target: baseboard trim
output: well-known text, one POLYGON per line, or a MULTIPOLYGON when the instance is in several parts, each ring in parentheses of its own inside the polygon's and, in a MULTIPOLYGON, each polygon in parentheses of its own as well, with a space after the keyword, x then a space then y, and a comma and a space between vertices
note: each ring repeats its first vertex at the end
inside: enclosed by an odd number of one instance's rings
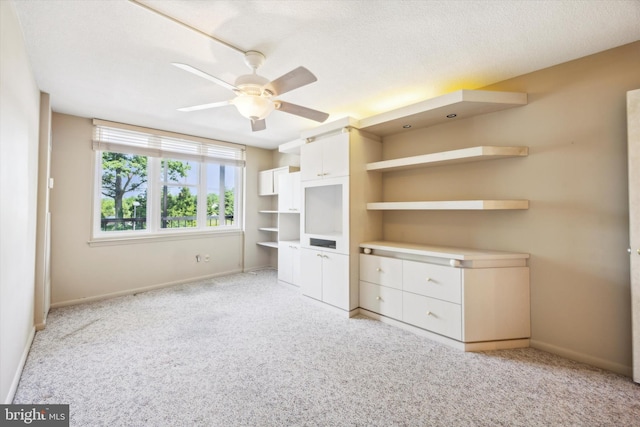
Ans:
POLYGON ((632 367, 620 364, 569 349, 532 339, 530 342, 530 347, 567 358, 576 361, 617 373, 632 378, 632 367))
POLYGON ((15 373, 10 387, 7 395, 5 398, 4 404, 11 404, 15 396, 28 355, 35 336, 36 329, 33 327, 26 342, 20 361, 15 373))
POLYGON ((301 294, 303 300, 318 307, 320 307, 333 312, 339 315, 344 316, 349 318, 354 316, 358 314, 359 312, 357 308, 351 311, 347 311, 329 304, 322 301, 317 300, 313 298, 303 294, 301 294))
POLYGON ((238 273, 243 273, 242 269, 238 269, 225 272, 179 280, 145 287, 130 289, 111 293, 65 301, 53 303, 51 304, 51 308, 58 308, 68 306, 81 304, 90 302, 94 302, 117 297, 130 295, 180 285, 184 284, 238 273))

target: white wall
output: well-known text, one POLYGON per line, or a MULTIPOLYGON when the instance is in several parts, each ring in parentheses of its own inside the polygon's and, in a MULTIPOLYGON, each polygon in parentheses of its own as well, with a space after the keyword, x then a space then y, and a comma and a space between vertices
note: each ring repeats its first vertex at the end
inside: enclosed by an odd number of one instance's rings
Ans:
POLYGON ((13 2, 0 1, 0 220, 0 401, 7 403, 11 402, 34 332, 34 278, 38 163, 39 111, 40 94, 29 63, 21 30, 13 2))
POLYGON ((55 187, 51 194, 52 229, 51 244, 52 305, 56 306, 137 291, 251 269, 268 265, 268 260, 264 259, 255 248, 256 235, 253 227, 258 204, 257 188, 257 170, 266 163, 270 164, 270 151, 248 147, 246 174, 247 186, 245 206, 247 214, 247 235, 237 232, 204 237, 181 238, 177 240, 95 246, 90 245, 93 191, 94 164, 95 152, 91 149, 92 129, 92 119, 54 113, 52 120, 52 155, 51 174, 55 181, 55 187), (196 262, 196 254, 210 255, 211 262, 196 262))

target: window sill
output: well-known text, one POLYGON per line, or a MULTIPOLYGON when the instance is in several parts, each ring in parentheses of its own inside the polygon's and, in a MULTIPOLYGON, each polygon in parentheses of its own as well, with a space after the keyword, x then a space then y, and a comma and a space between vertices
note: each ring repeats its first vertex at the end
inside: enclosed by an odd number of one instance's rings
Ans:
POLYGON ((237 229, 231 230, 222 230, 208 231, 188 232, 160 233, 148 235, 139 235, 99 237, 90 239, 87 243, 91 247, 122 245, 148 243, 183 240, 224 237, 236 235, 242 235, 244 231, 237 229))

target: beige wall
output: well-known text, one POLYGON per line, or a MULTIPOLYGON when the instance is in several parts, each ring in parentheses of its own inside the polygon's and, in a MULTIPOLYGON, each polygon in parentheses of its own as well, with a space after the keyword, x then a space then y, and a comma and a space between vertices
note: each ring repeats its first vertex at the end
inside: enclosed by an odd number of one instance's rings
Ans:
MULTIPOLYGON (((253 234, 249 232, 246 238, 239 232, 205 237, 126 244, 95 246, 89 245, 92 213, 94 152, 91 148, 92 124, 90 119, 54 113, 52 123, 52 156, 51 175, 56 181, 51 197, 52 227, 51 243, 52 305, 59 305, 88 299, 130 293, 134 291, 183 282, 259 267, 269 263, 254 252, 255 243, 253 234), (197 254, 204 255, 209 254, 212 261, 196 263, 197 254), (245 251, 247 260, 244 264, 245 251)), ((270 151, 249 148, 247 156, 246 178, 248 183, 246 195, 247 222, 254 221, 251 210, 256 204, 257 169, 270 160, 270 151)))
POLYGON ((273 151, 251 147, 247 147, 247 175, 246 186, 247 202, 245 203, 246 211, 245 233, 246 237, 245 248, 245 270, 250 270, 268 267, 277 268, 277 250, 258 245, 255 243, 265 239, 264 233, 260 232, 257 228, 271 225, 273 214, 260 214, 259 210, 269 210, 278 208, 273 204, 278 200, 273 196, 258 196, 258 172, 276 167, 273 163, 273 151))
POLYGON ((34 333, 34 280, 38 163, 39 117, 40 93, 33 76, 13 2, 1 1, 0 6, 0 166, 0 390, 0 402, 10 404, 34 333))
POLYGON ((460 212, 388 212, 384 214, 384 239, 389 240, 461 246, 531 253, 531 285, 532 346, 629 375, 631 371, 630 288, 629 275, 625 97, 628 90, 640 88, 640 42, 628 45, 495 84, 485 89, 526 92, 530 101, 526 106, 413 131, 386 138, 383 144, 383 158, 387 159, 479 145, 525 145, 531 150, 528 157, 413 170, 385 174, 383 192, 385 201, 514 198, 530 199, 530 209, 526 211, 460 212))

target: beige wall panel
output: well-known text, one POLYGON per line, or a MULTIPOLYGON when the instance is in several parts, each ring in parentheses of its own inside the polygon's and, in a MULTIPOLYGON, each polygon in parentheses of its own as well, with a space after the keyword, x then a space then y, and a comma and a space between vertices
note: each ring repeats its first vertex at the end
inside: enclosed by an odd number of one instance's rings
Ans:
MULTIPOLYGON (((115 295, 166 284, 178 283, 243 270, 243 233, 236 233, 186 239, 105 246, 90 246, 92 209, 94 153, 91 148, 92 124, 90 119, 54 113, 52 127, 53 141, 52 164, 52 176, 56 181, 51 196, 52 228, 51 244, 52 304, 57 305, 89 298, 115 295), (211 261, 196 263, 196 254, 210 255, 211 261)), ((255 175, 252 167, 247 167, 247 176, 255 175)), ((247 203, 250 207, 253 200, 250 196, 247 203)), ((261 262, 253 258, 251 262, 261 262)))
POLYGON ((532 345, 547 350, 630 375, 631 359, 628 238, 626 91, 640 87, 640 41, 632 44, 518 77, 483 89, 526 92, 530 100, 526 106, 394 135, 383 141, 383 160, 478 145, 524 145, 530 148, 528 157, 445 166, 386 173, 383 182, 383 200, 388 201, 515 198, 530 200, 530 209, 522 211, 454 212, 384 212, 384 234, 386 240, 524 252, 530 253, 531 289, 532 345))
POLYGON ((257 228, 270 226, 275 218, 275 214, 260 214, 259 210, 277 210, 277 196, 258 196, 258 171, 273 169, 273 151, 252 147, 247 147, 247 156, 245 204, 245 270, 249 270, 267 267, 277 268, 277 250, 255 244, 266 237, 257 228))
POLYGON ((32 72, 20 26, 13 2, 0 1, 0 113, 0 270, 0 403, 11 403, 34 333, 34 288, 36 261, 36 228, 40 94, 32 72))

